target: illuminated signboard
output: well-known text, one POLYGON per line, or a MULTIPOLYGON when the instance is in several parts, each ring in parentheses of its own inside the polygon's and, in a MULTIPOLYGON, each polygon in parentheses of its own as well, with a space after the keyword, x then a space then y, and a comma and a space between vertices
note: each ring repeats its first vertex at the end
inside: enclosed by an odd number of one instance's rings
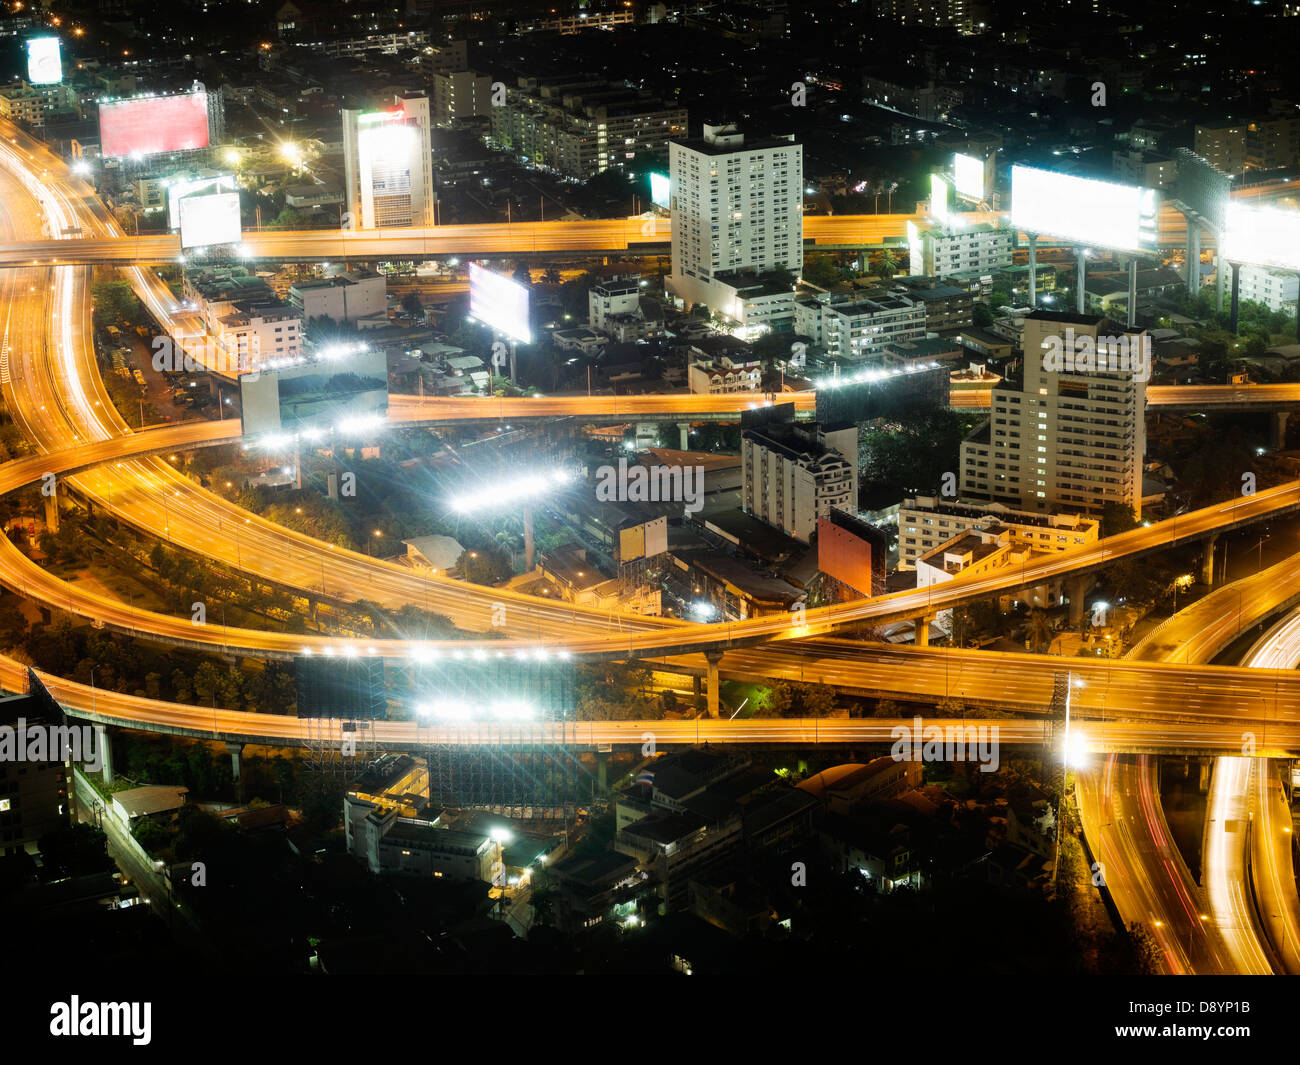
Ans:
POLYGON ((652 172, 649 175, 652 202, 659 207, 667 209, 670 205, 670 178, 662 173, 652 172))
POLYGON ((242 238, 239 194, 235 192, 216 192, 187 196, 179 201, 181 249, 238 243, 242 238))
POLYGON ((48 85, 62 83, 62 71, 60 41, 55 37, 42 37, 27 40, 28 81, 33 85, 48 85))
POLYGON ((102 155, 106 158, 125 158, 138 159, 154 154, 209 147, 207 92, 193 92, 165 97, 147 97, 99 103, 99 119, 102 155))
POLYGON ((498 332, 523 343, 531 343, 529 311, 529 289, 508 277, 474 264, 470 264, 470 316, 498 332))
POLYGON ((1156 249, 1158 200, 1155 190, 1020 166, 1012 166, 1012 224, 1023 231, 1074 241, 1084 245, 1121 250, 1152 250, 1156 249))

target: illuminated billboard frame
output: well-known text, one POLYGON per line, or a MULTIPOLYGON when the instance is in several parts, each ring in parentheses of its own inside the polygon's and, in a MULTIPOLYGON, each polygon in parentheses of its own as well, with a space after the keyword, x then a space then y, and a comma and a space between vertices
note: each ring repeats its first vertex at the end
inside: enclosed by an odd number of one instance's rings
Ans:
POLYGON ((953 159, 953 186, 957 197, 978 203, 985 199, 985 162, 975 157, 961 153, 955 153, 953 159))
POLYGON ((1223 257, 1227 261, 1300 272, 1300 211, 1263 206, 1254 206, 1230 201, 1226 206, 1222 250, 1223 257))
POLYGON ((47 36, 29 39, 26 43, 28 74, 28 81, 33 85, 47 85, 60 84, 63 79, 61 55, 61 43, 58 37, 47 36))
POLYGON ((182 198, 198 193, 213 191, 236 191, 239 183, 233 174, 222 174, 209 177, 177 180, 167 185, 168 227, 174 230, 180 227, 179 203, 182 198))
POLYGON ((1087 178, 1034 168, 1014 165, 1011 174, 1012 192, 1011 219, 1014 226, 1029 233, 1045 235, 1094 247, 1131 251, 1154 251, 1157 247, 1158 196, 1154 189, 1087 178))
POLYGON ((669 176, 658 172, 650 172, 649 179, 652 203, 667 210, 670 206, 670 198, 671 188, 669 176))
POLYGON ((484 324, 498 333, 525 344, 532 342, 529 314, 529 289, 508 277, 471 262, 470 267, 470 317, 484 324))
POLYGON ((150 155, 209 147, 208 95, 204 90, 170 96, 152 96, 99 102, 99 124, 101 143, 101 155, 105 158, 124 158, 139 159, 150 155))
POLYGON ((349 433, 379 425, 387 415, 388 403, 387 360, 383 350, 352 350, 343 358, 324 359, 280 369, 257 371, 240 376, 242 427, 244 436, 262 437, 296 433, 310 440, 332 433, 349 433))
POLYGON ((932 172, 930 178, 930 190, 929 213, 935 219, 945 225, 951 224, 954 219, 950 205, 951 187, 947 179, 940 174, 932 172))
POLYGON ((239 194, 235 192, 213 192, 204 194, 191 195, 179 200, 180 240, 182 249, 239 243, 242 239, 242 229, 239 194))

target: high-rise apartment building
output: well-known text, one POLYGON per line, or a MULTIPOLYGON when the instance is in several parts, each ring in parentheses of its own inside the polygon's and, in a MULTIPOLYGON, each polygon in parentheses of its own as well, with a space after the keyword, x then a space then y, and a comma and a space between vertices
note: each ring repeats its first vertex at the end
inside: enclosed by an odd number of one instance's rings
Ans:
POLYGON ((492 80, 490 76, 467 70, 438 72, 432 75, 433 121, 436 126, 450 126, 455 120, 478 116, 485 116, 490 113, 492 80))
POLYGON ((1048 512, 1067 510, 1099 516, 1106 503, 1124 504, 1140 515, 1145 434, 1144 412, 1150 363, 1149 339, 1144 330, 1130 329, 1102 316, 1035 311, 1023 320, 1023 380, 1007 380, 992 388, 991 418, 961 443, 960 497, 999 502, 1027 511, 1048 512))
POLYGON ((659 156, 671 141, 687 133, 687 109, 626 86, 592 78, 565 77, 543 78, 525 76, 507 90, 505 104, 490 108, 493 141, 521 161, 579 179, 591 178, 608 169, 631 168, 648 156, 659 156))
POLYGON ((1236 176, 1248 169, 1270 170, 1293 166, 1300 158, 1300 115, 1282 114, 1235 122, 1224 122, 1213 125, 1196 125, 1194 136, 1194 151, 1223 173, 1236 176))
POLYGON ((394 96, 394 108, 382 111, 342 110, 345 192, 351 228, 372 229, 431 226, 434 222, 434 196, 432 162, 430 99, 421 95, 394 96))
POLYGON ((672 271, 668 284, 685 302, 718 306, 727 295, 714 281, 718 274, 763 273, 781 268, 797 275, 802 270, 803 250, 802 204, 803 186, 802 150, 791 135, 749 140, 733 125, 705 125, 702 138, 672 143, 670 150, 672 230, 672 271))

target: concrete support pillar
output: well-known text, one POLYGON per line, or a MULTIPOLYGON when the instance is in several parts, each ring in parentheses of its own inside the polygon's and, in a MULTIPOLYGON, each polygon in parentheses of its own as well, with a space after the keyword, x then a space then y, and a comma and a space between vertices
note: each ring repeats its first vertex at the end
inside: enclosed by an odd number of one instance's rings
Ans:
POLYGON ((1086 311, 1085 283, 1086 279, 1086 249, 1081 248, 1076 251, 1077 280, 1076 285, 1077 292, 1076 299, 1076 312, 1083 315, 1086 311))
POLYGON ((1037 234, 1028 234, 1028 266, 1029 288, 1029 304, 1032 309, 1036 309, 1036 262, 1037 234))
POLYGON ((935 615, 926 615, 914 620, 914 647, 920 647, 929 647, 930 627, 934 619, 935 615))
POLYGON ((234 782, 238 785, 241 781, 242 758, 243 744, 236 742, 227 742, 225 745, 226 751, 230 754, 232 762, 232 773, 234 782))
POLYGON ((1222 235, 1218 234, 1216 238, 1216 250, 1215 254, 1216 272, 1216 312, 1222 312, 1225 292, 1227 285, 1227 266, 1222 256, 1222 235))
POLYGON ((57 495, 43 496, 45 521, 48 531, 53 532, 59 531, 59 513, 57 495))
POLYGON ((1186 277, 1187 295, 1195 297, 1199 291, 1200 241, 1200 226, 1198 221, 1188 217, 1187 222, 1186 257, 1187 268, 1186 277))
POLYGON ((719 651, 711 651, 705 653, 708 671, 707 676, 707 708, 710 719, 720 717, 719 704, 720 685, 719 666, 723 653, 719 651))
POLYGON ((1212 764, 1209 760, 1201 759, 1199 763, 1199 791, 1203 794, 1208 792, 1211 778, 1211 768, 1212 764))
POLYGON ((98 739, 101 749, 100 756, 102 763, 102 779, 105 784, 112 783, 114 778, 112 755, 111 736, 110 730, 106 727, 98 731, 98 739))
POLYGON ((535 564, 535 550, 533 509, 530 504, 524 508, 525 570, 527 572, 532 572, 535 564))
POLYGON ((1066 583, 1066 589, 1069 600, 1069 607, 1068 622, 1071 628, 1077 628, 1083 624, 1087 592, 1091 584, 1091 578, 1086 575, 1070 578, 1066 583))
POLYGON ((1131 328, 1136 326, 1137 316, 1137 270, 1138 264, 1136 258, 1131 258, 1128 263, 1128 310, 1127 325, 1131 328))
POLYGON ((1200 576, 1201 582, 1209 587, 1214 587, 1214 556, 1217 545, 1218 535, 1214 534, 1207 538, 1201 562, 1201 572, 1200 576))
POLYGON ((678 422, 677 426, 679 430, 679 449, 685 451, 689 450, 689 436, 690 422, 678 422))
POLYGON ((1279 411, 1273 413, 1271 445, 1279 450, 1285 447, 1288 426, 1289 412, 1279 411))
POLYGON ((608 790, 608 768, 609 754, 601 752, 596 754, 597 768, 597 780, 600 791, 604 792, 608 790))

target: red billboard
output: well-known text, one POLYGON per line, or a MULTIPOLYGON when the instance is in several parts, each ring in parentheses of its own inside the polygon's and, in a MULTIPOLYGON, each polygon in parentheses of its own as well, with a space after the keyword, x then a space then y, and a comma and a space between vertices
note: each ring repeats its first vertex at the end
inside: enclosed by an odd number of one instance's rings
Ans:
POLYGON ((827 516, 819 516, 817 528, 817 564, 820 571, 863 597, 884 592, 884 568, 887 542, 882 532, 868 523, 833 507, 827 516))
POLYGON ((207 95, 204 91, 172 96, 141 98, 99 103, 99 121, 102 155, 106 158, 141 157, 160 153, 208 147, 209 141, 207 95))

